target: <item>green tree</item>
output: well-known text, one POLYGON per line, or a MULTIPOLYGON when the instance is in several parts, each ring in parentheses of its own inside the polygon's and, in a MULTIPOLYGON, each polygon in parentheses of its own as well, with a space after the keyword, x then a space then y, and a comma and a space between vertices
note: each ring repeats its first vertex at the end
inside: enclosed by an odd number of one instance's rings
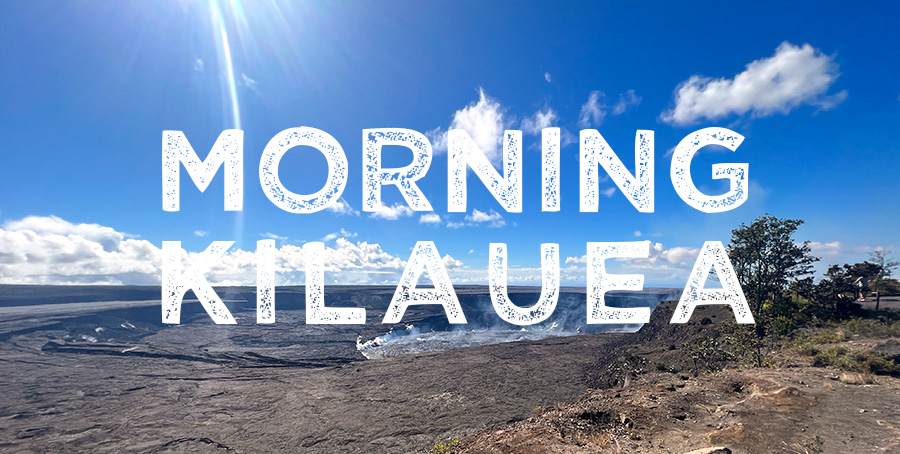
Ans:
POLYGON ((845 264, 844 267, 849 275, 855 280, 856 278, 863 277, 868 280, 876 280, 883 272, 883 268, 879 265, 866 261, 853 264, 845 264))
POLYGON ((822 319, 828 319, 841 318, 850 312, 849 307, 855 299, 856 288, 853 284, 853 277, 851 273, 853 266, 849 265, 831 265, 826 272, 824 278, 815 285, 812 296, 813 303, 808 308, 810 314, 822 319))
POLYGON ((879 248, 869 253, 869 255, 872 263, 878 266, 881 270, 878 277, 883 278, 891 278, 893 270, 900 266, 900 261, 895 261, 891 256, 893 251, 890 249, 879 248))
POLYGON ((771 342, 770 333, 777 332, 784 334, 792 330, 795 316, 799 313, 798 303, 801 299, 792 294, 804 287, 798 283, 791 288, 791 284, 801 280, 812 273, 812 264, 819 259, 812 256, 808 240, 799 244, 792 236, 804 221, 797 219, 783 219, 767 214, 756 219, 749 225, 742 224, 732 231, 732 237, 727 249, 729 256, 745 295, 752 306, 757 324, 750 329, 743 327, 734 333, 744 336, 739 344, 751 351, 758 366, 762 366, 771 342))
POLYGON ((812 256, 808 240, 799 244, 792 236, 804 221, 797 219, 783 219, 767 214, 756 219, 749 225, 742 224, 736 229, 732 230, 732 237, 728 247, 728 253, 745 294, 756 313, 760 313, 767 302, 774 309, 790 303, 791 298, 785 291, 790 283, 812 273, 812 264, 819 259, 812 256))
POLYGON ((872 289, 877 292, 881 293, 885 290, 886 284, 891 284, 887 281, 892 277, 893 270, 900 266, 900 261, 895 261, 891 256, 892 250, 883 248, 879 248, 869 254, 872 263, 879 267, 879 271, 872 279, 872 289))

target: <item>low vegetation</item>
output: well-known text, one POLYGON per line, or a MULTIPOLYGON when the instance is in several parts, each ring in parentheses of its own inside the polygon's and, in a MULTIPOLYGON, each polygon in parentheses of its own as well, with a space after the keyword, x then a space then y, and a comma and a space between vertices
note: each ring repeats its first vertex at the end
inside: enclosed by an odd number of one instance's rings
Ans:
POLYGON ((436 443, 429 452, 429 454, 441 454, 450 452, 453 448, 459 445, 460 441, 458 438, 454 438, 445 442, 440 442, 436 443))
POLYGON ((812 276, 812 264, 820 259, 812 256, 808 242, 795 241, 794 234, 803 221, 764 215, 749 225, 742 225, 733 231, 728 251, 756 320, 756 325, 740 325, 730 321, 712 321, 706 318, 700 320, 699 325, 711 325, 682 341, 668 346, 676 355, 668 355, 664 363, 641 367, 640 353, 631 352, 618 363, 633 376, 651 370, 700 374, 713 373, 730 366, 768 367, 790 364, 814 365, 861 373, 900 375, 900 358, 876 350, 877 340, 900 338, 900 313, 889 310, 865 310, 857 303, 858 287, 855 283, 861 278, 869 283, 870 291, 878 290, 882 296, 900 294, 900 282, 890 276, 900 263, 891 259, 890 252, 880 249, 870 254, 870 261, 852 264, 831 265, 821 280, 815 281, 812 276))

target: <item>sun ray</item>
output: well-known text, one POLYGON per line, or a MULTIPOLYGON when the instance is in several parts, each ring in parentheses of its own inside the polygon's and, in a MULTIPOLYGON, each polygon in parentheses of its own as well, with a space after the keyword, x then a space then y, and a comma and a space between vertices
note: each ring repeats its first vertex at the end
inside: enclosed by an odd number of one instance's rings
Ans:
MULTIPOLYGON (((210 5, 211 20, 216 40, 216 51, 220 68, 224 73, 227 91, 226 96, 226 104, 230 106, 231 120, 230 128, 242 130, 240 104, 237 82, 235 76, 234 64, 226 26, 221 12, 216 1, 212 1, 210 5)), ((244 215, 242 210, 234 215, 233 238, 237 239, 236 246, 240 248, 242 244, 244 225, 244 215)))

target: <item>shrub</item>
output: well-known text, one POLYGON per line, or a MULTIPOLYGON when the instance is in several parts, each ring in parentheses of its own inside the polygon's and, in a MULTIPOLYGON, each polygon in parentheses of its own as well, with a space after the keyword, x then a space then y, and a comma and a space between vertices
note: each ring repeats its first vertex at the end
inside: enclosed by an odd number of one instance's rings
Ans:
POLYGON ((843 324, 847 331, 857 337, 876 338, 900 337, 900 322, 891 322, 885 319, 857 318, 853 318, 843 324))
POLYGON ((793 332, 795 328, 795 324, 793 319, 782 315, 780 315, 775 317, 773 324, 774 331, 778 334, 783 336, 788 335, 793 332))
POLYGON ((434 445, 430 451, 430 454, 440 454, 445 453, 449 451, 460 443, 459 439, 455 438, 444 443, 439 442, 434 445))
POLYGON ((894 360, 877 353, 868 351, 856 350, 843 346, 837 346, 824 349, 815 355, 813 365, 818 367, 831 366, 841 370, 865 373, 869 373, 889 375, 895 375, 900 374, 900 365, 896 364, 894 360))

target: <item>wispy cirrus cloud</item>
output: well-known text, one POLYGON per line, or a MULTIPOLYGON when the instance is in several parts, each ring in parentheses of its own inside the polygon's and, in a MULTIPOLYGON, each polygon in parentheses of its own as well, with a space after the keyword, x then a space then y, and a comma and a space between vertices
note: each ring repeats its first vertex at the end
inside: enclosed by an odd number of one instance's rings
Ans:
POLYGON ((619 115, 624 113, 628 110, 639 105, 642 99, 640 96, 636 95, 635 90, 629 89, 624 93, 620 94, 619 98, 612 108, 611 115, 619 115))
POLYGON ((288 237, 286 236, 277 235, 277 234, 269 232, 266 232, 259 235, 267 239, 272 239, 277 241, 284 242, 288 240, 288 237))
POLYGON ((256 94, 261 96, 262 92, 260 91, 258 82, 254 79, 250 77, 243 73, 241 73, 240 85, 250 90, 256 94))
POLYGON ((551 108, 547 107, 537 111, 532 115, 523 119, 520 125, 521 130, 526 134, 533 135, 539 135, 544 128, 555 126, 557 119, 557 113, 551 108))
POLYGON ((579 115, 578 126, 582 128, 588 128, 592 126, 598 127, 603 121, 606 115, 606 111, 605 106, 601 105, 600 98, 606 96, 601 92, 596 90, 591 92, 587 101, 583 104, 579 115))
POLYGON ((603 100, 606 95, 601 91, 595 90, 590 93, 587 101, 582 105, 577 123, 579 127, 584 128, 598 127, 601 126, 607 115, 620 115, 640 104, 642 98, 636 94, 633 89, 630 89, 620 95, 612 107, 608 106, 603 100))

